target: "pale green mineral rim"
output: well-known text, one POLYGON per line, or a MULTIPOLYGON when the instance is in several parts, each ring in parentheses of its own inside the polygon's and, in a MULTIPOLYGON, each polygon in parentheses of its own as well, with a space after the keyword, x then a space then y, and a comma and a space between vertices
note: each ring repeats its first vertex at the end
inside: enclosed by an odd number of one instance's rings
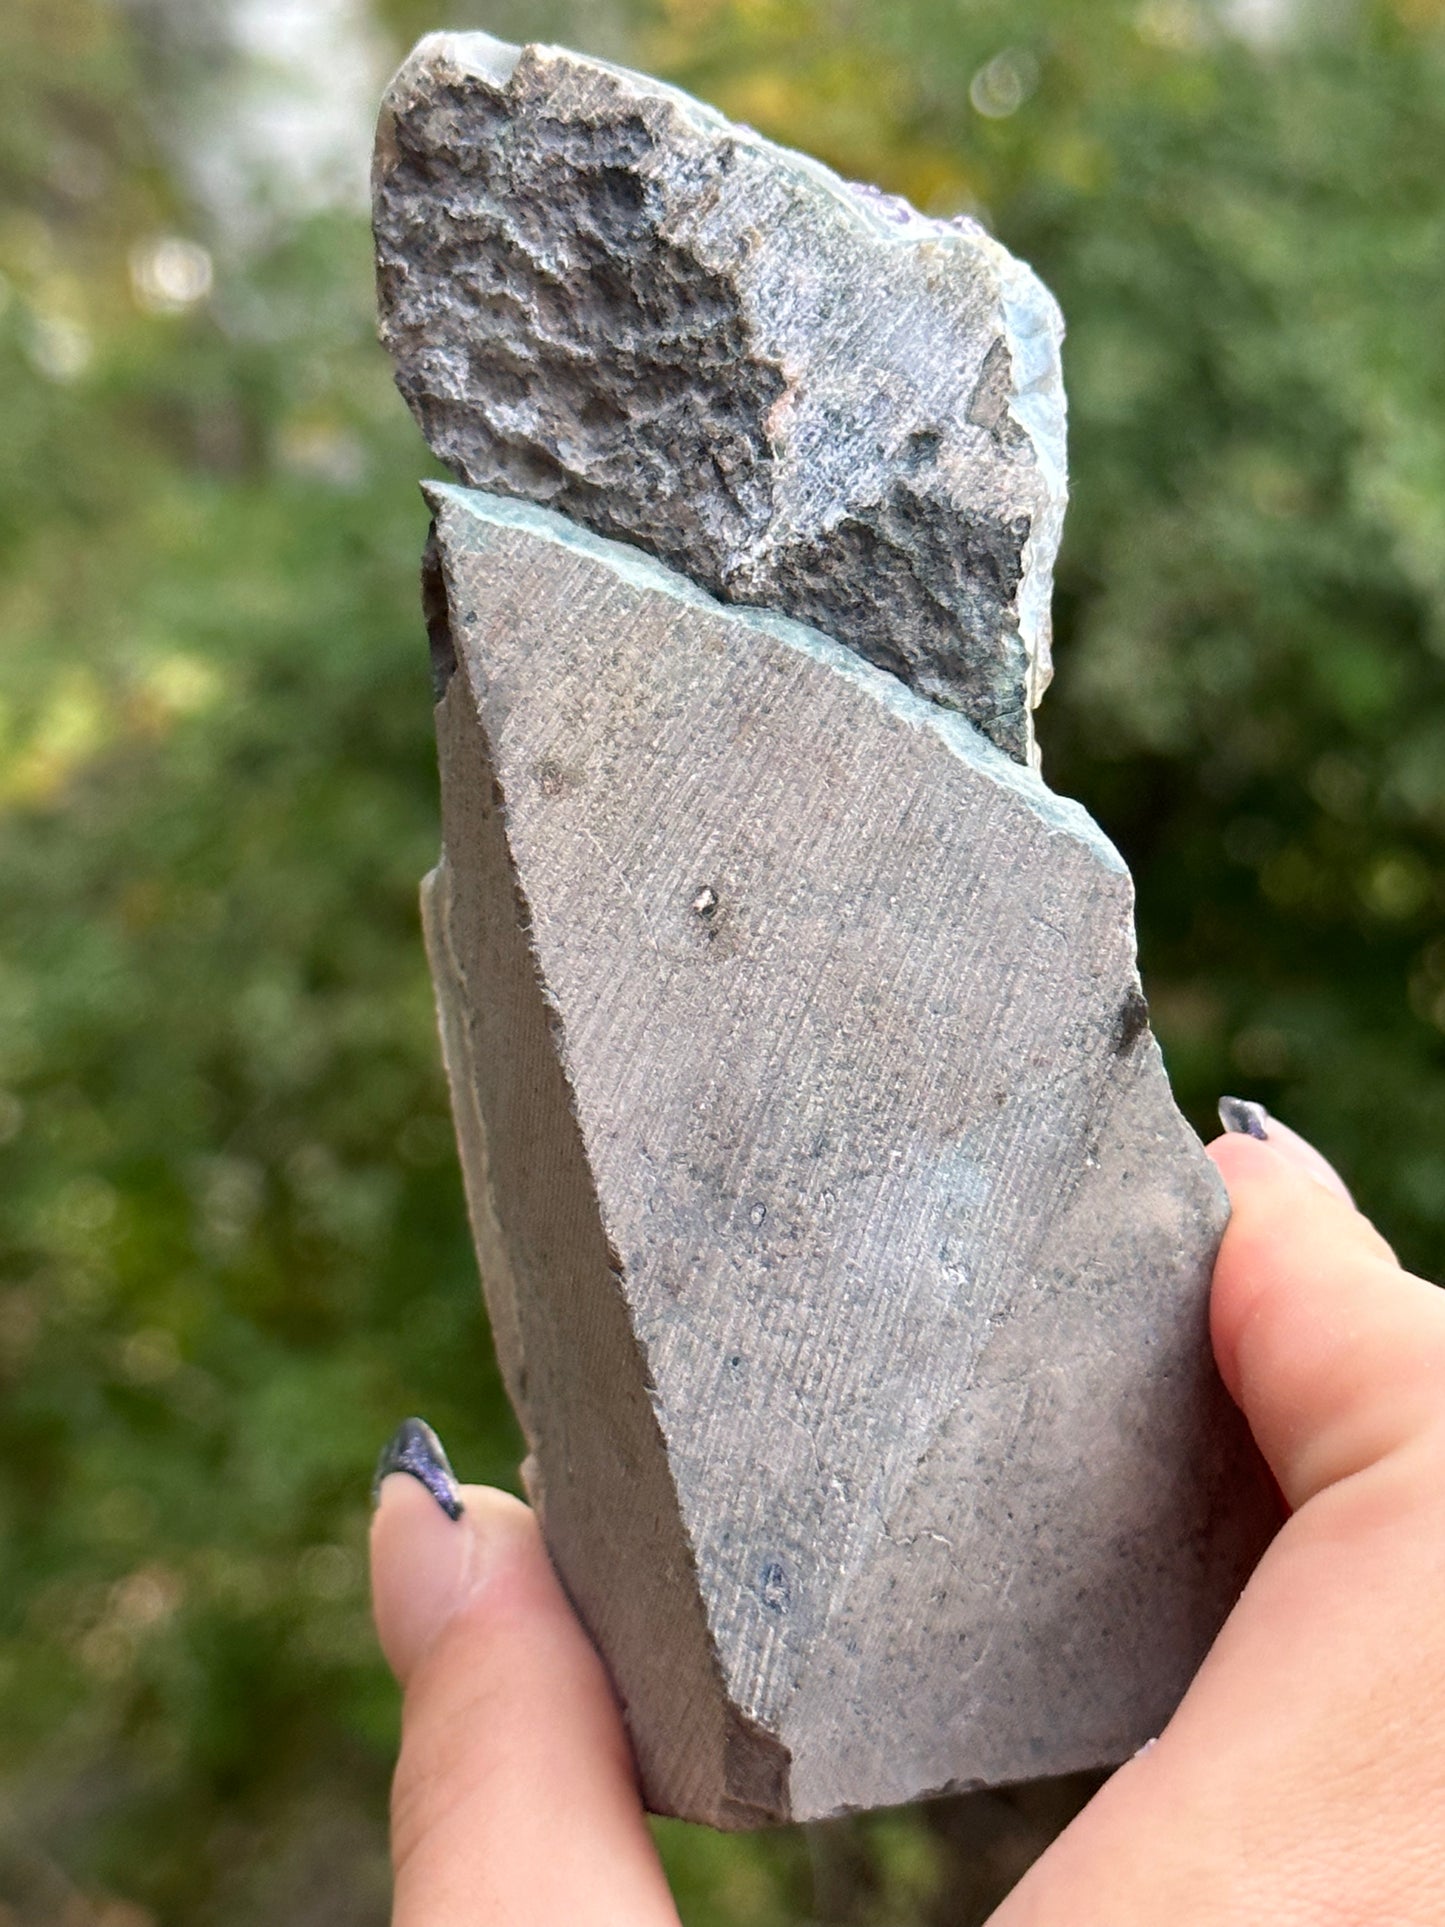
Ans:
POLYGON ((816 628, 774 613, 718 600, 684 575, 632 545, 598 535, 556 512, 524 501, 441 482, 425 482, 421 490, 448 535, 458 535, 457 522, 468 525, 484 540, 487 527, 513 528, 594 558, 625 582, 710 611, 768 635, 852 681, 909 726, 930 731, 963 760, 1025 801, 1050 828, 1085 845, 1107 868, 1127 878, 1129 874, 1120 854, 1080 804, 1050 791, 1038 775, 999 749, 963 715, 921 697, 890 672, 870 663, 816 628))

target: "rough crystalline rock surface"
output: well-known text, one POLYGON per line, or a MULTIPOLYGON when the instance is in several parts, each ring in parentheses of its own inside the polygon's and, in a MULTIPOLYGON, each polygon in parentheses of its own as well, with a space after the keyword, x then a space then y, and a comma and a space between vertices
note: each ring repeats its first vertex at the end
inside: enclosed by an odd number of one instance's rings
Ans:
POLYGON ((511 48, 484 35, 437 34, 422 41, 389 88, 377 140, 374 198, 382 330, 403 392, 435 450, 464 482, 546 504, 601 533, 634 541, 731 602, 766 607, 816 624, 934 701, 961 710, 1015 759, 1032 759, 1031 712, 1049 679, 1049 589, 1066 496, 1059 309, 1035 276, 972 221, 937 222, 764 140, 657 81, 555 48, 511 48))
POLYGON ((443 774, 444 852, 426 890, 428 933, 473 1219, 504 1373, 531 1445, 528 1477, 558 1569, 617 1682, 651 1806, 725 1826, 812 1817, 1119 1761, 1161 1728, 1269 1534, 1273 1508, 1242 1427, 1209 1363, 1206 1288, 1227 1205, 1213 1169, 1174 1106, 1139 994, 1128 874, 1094 824, 964 722, 810 627, 722 604, 655 561, 535 506, 438 486, 427 584, 443 774))

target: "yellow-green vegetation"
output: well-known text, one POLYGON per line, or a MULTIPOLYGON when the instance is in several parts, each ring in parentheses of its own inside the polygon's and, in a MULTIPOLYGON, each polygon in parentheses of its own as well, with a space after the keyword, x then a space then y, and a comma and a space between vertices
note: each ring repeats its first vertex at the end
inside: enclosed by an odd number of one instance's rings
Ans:
MULTIPOLYGON (((371 337, 368 237, 360 208, 280 177, 233 205, 195 157, 268 51, 238 52, 240 4, 10 0, 0 31, 0 1245, 0 1922, 124 1926, 385 1920, 384 1802, 396 1707, 367 1630, 363 1554, 371 1457, 402 1414, 424 1410, 468 1477, 511 1480, 517 1444, 490 1361, 445 1110, 414 898, 437 837, 426 654, 414 588, 427 460, 371 337)), ((1436 0, 1204 6, 1201 0, 689 0, 602 9, 395 2, 353 25, 391 44, 438 24, 553 36, 665 71, 733 114, 939 211, 975 210, 1045 275, 1067 312, 1075 490, 1057 599, 1059 684, 1040 714, 1047 773, 1097 814, 1136 869, 1146 981, 1179 1093, 1202 1129, 1221 1088, 1258 1096, 1324 1145, 1412 1264, 1445 1271, 1445 8, 1436 0)), ((957 1926, 943 1829, 895 1815, 813 1843, 834 1919, 957 1926)), ((803 1839, 727 1840, 661 1828, 691 1927, 766 1927, 807 1917, 813 1880, 803 1839)))

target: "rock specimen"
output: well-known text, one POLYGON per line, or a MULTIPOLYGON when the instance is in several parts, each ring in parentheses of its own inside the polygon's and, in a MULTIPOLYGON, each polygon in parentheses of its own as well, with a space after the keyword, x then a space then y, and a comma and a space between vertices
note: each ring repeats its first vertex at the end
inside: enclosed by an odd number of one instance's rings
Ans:
POLYGON ((1118 1761, 1156 1732, 1172 1710, 1270 1533, 1273 1502, 1209 1358, 1205 1296, 1227 1203, 1214 1171, 1174 1107, 1139 992, 1127 871, 1093 823, 965 722, 810 627, 718 602, 654 560, 529 504, 438 486, 428 584, 443 775, 444 854, 426 889, 428 934, 473 1220, 505 1378, 531 1445, 528 1478, 559 1572, 613 1672, 652 1807, 729 1827, 821 1815, 1118 1761))
POLYGON ((1032 760, 1031 714, 1049 678, 1049 590, 1066 496, 1059 309, 1038 279, 972 221, 929 221, 895 199, 848 183, 655 81, 557 48, 512 48, 479 33, 423 39, 388 89, 376 146, 375 211, 382 332, 404 393, 434 449, 464 482, 549 505, 601 533, 633 541, 731 602, 767 607, 817 625, 933 700, 962 711, 1015 759, 1032 760))

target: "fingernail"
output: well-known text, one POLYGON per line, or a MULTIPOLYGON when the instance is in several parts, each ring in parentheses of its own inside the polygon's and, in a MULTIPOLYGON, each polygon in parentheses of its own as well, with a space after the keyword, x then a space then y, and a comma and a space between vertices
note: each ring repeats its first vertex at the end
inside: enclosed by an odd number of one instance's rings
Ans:
POLYGON ((1263 1106, 1254 1101, 1226 1096, 1219 1100, 1219 1116, 1226 1131, 1267 1142, 1272 1150, 1350 1205, 1354 1202, 1348 1187, 1326 1158, 1312 1145, 1289 1127, 1270 1115, 1263 1106))
POLYGON ((1254 1101, 1230 1096, 1222 1096, 1218 1103, 1218 1113, 1225 1132, 1249 1136, 1267 1142, 1269 1115, 1264 1106, 1254 1101))
POLYGON ((423 1485, 450 1519, 457 1520, 463 1511, 458 1484, 439 1438, 429 1425, 419 1418, 411 1417, 404 1421, 383 1449, 378 1460, 372 1490, 373 1504, 379 1503, 382 1481, 392 1473, 407 1473, 423 1485))

